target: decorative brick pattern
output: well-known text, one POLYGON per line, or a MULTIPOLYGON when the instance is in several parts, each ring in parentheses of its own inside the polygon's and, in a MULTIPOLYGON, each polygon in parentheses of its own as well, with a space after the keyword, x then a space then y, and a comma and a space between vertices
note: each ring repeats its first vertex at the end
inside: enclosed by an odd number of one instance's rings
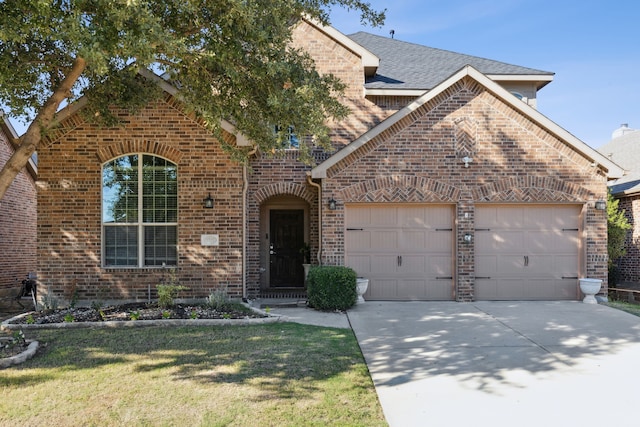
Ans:
POLYGON ((344 264, 344 205, 350 203, 456 203, 456 251, 455 294, 458 301, 474 301, 474 245, 463 244, 464 233, 474 231, 475 203, 579 203, 585 206, 582 222, 585 252, 580 275, 604 279, 603 293, 606 293, 606 219, 601 212, 588 207, 596 200, 606 196, 606 181, 599 169, 592 166, 591 161, 568 148, 566 144, 503 102, 467 76, 341 161, 328 171, 328 178, 323 181, 323 193, 336 195, 339 210, 323 212, 324 263, 331 264, 344 264), (465 151, 473 154, 474 161, 466 168, 459 157, 465 151), (456 131, 453 123, 465 123, 463 130, 456 131), (465 147, 459 146, 462 138, 465 147))

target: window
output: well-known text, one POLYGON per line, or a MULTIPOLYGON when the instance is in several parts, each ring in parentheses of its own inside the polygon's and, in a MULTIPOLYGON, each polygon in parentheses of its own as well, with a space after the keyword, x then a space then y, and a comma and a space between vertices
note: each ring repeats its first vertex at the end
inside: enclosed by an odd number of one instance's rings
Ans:
POLYGON ((103 165, 102 184, 103 261, 104 267, 143 267, 167 265, 172 266, 177 265, 177 166, 171 162, 162 158, 145 154, 132 154, 117 158, 103 165))
POLYGON ((280 140, 283 148, 288 149, 295 149, 299 148, 299 140, 297 136, 294 132, 293 126, 288 126, 285 131, 282 126, 275 126, 275 133, 279 136, 279 140, 280 140))

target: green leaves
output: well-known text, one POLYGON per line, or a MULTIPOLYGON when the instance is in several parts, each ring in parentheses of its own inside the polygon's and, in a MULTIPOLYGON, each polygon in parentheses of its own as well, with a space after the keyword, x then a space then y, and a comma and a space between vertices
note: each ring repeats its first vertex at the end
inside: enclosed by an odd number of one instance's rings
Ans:
MULTIPOLYGON (((232 122, 266 153, 278 148, 278 139, 272 130, 274 125, 293 126, 299 135, 311 135, 301 147, 302 156, 308 155, 311 143, 328 145, 327 118, 340 119, 349 112, 335 98, 345 87, 332 76, 320 76, 306 53, 291 48, 292 28, 303 15, 326 21, 330 7, 339 6, 360 10, 364 19, 375 25, 380 23, 385 15, 375 13, 367 3, 351 0, 156 0, 9 0, 0 3, 0 103, 9 108, 11 116, 36 116, 69 74, 75 59, 82 58, 86 63, 86 68, 66 95, 67 103, 86 95, 89 101, 86 116, 111 127, 117 122, 110 108, 117 106, 134 112, 162 93, 136 74, 139 69, 150 68, 171 78, 181 89, 181 98, 189 110, 197 112, 215 131, 222 118, 232 122)), ((42 124, 45 131, 54 122, 46 119, 42 124)))

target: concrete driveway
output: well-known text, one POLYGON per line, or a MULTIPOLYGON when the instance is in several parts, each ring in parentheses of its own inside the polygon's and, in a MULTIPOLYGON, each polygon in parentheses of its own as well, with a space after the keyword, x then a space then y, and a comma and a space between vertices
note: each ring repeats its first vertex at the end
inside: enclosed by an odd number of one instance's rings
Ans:
POLYGON ((489 302, 467 303, 443 302, 366 302, 348 311, 348 318, 362 349, 389 426, 599 426, 640 426, 640 318, 608 307, 577 302, 489 302))

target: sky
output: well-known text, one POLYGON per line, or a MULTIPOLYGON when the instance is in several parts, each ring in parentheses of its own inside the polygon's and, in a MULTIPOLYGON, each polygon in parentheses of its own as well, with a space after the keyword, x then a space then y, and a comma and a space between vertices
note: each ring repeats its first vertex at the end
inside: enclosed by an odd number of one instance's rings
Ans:
POLYGON ((539 91, 537 101, 538 111, 592 147, 597 148, 610 140, 612 132, 625 122, 633 129, 640 129, 640 3, 635 0, 474 0, 396 0, 392 1, 368 0, 375 10, 387 9, 385 24, 379 28, 361 25, 358 13, 335 8, 330 16, 332 26, 346 35, 361 31, 389 37, 392 29, 395 39, 556 73, 554 80, 539 91))
MULTIPOLYGON (((597 148, 610 140, 612 132, 625 122, 633 129, 640 129, 640 3, 636 0, 422 0, 368 0, 375 10, 387 9, 385 24, 380 28, 361 26, 358 12, 335 8, 331 12, 331 25, 346 35, 361 31, 386 36, 393 30, 396 39, 555 73, 554 80, 538 93, 537 105, 540 112, 592 147, 597 148)), ((24 126, 16 121, 11 121, 20 135, 25 131, 24 126)))

